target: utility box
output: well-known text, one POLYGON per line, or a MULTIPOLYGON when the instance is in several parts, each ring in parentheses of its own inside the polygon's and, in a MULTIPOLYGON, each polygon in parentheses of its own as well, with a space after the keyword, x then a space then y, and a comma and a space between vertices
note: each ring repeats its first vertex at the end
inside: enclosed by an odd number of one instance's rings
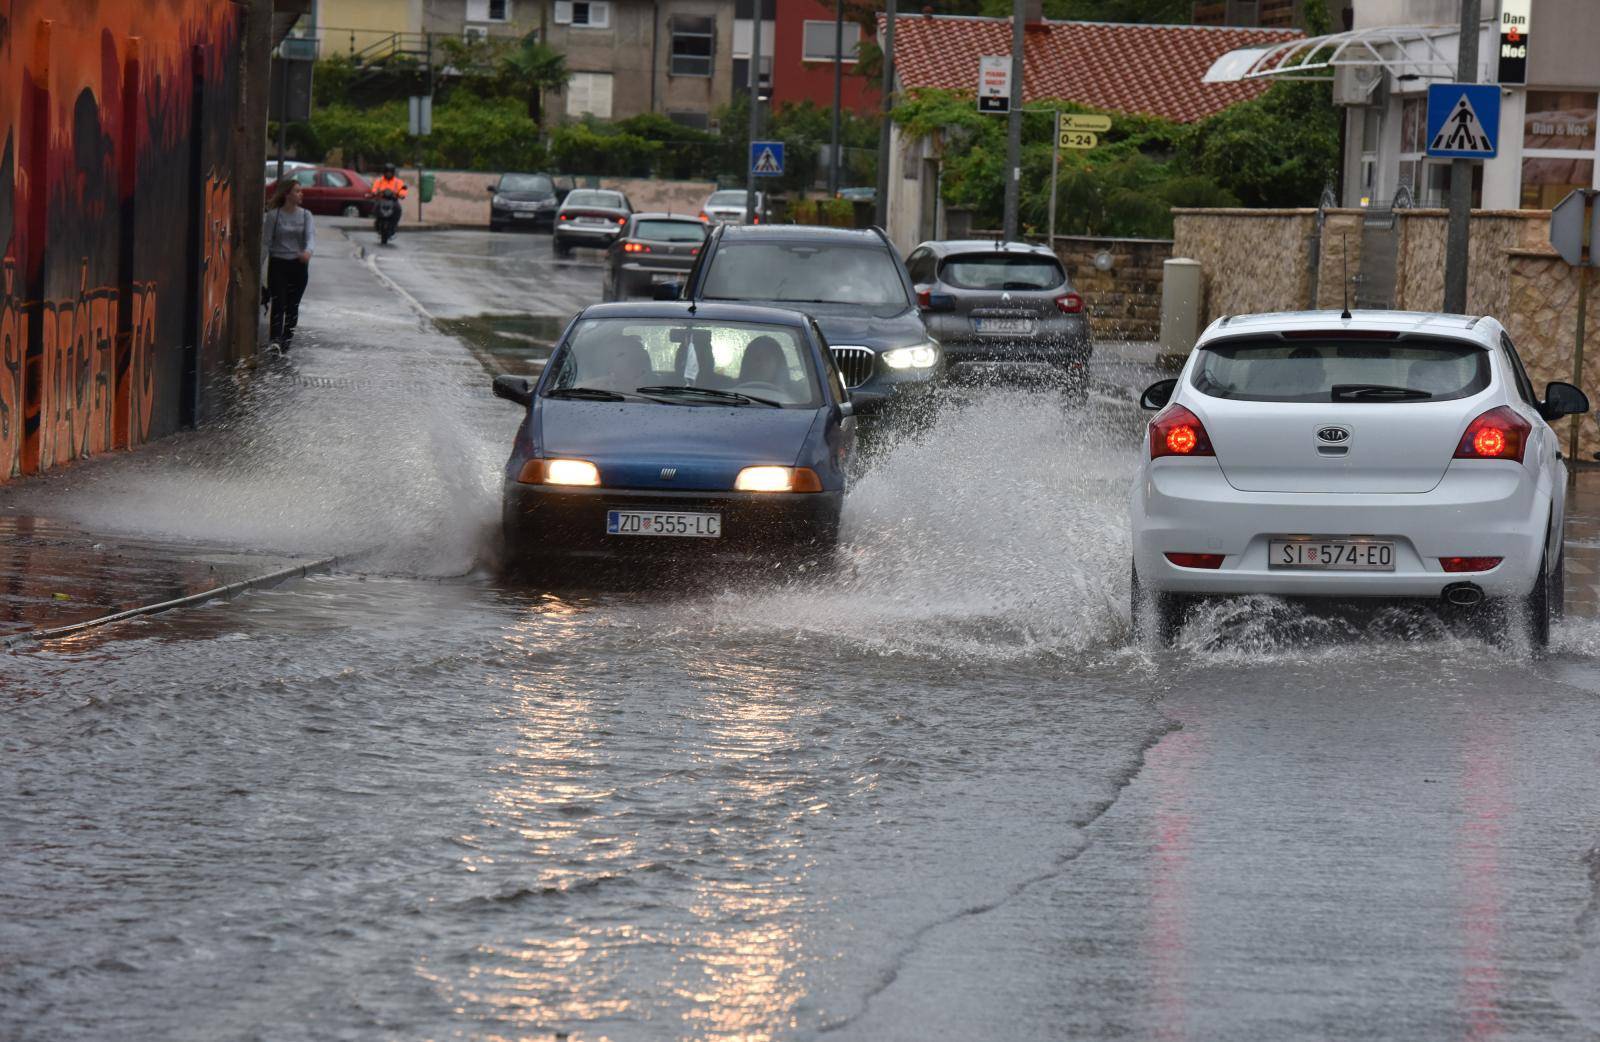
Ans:
POLYGON ((419 179, 419 192, 421 202, 426 203, 433 201, 435 190, 435 174, 428 172, 422 172, 419 179))
POLYGON ((1198 261, 1187 258, 1172 258, 1164 261, 1160 324, 1160 343, 1165 353, 1187 355, 1194 345, 1201 330, 1201 318, 1203 311, 1202 267, 1198 261))

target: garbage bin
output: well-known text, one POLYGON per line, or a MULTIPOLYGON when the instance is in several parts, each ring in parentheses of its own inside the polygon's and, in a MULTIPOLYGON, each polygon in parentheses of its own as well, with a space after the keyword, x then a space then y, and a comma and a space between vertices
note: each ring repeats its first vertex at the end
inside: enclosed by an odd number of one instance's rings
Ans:
POLYGON ((421 202, 426 203, 433 201, 435 189, 435 174, 423 171, 420 175, 420 183, 419 190, 421 202))

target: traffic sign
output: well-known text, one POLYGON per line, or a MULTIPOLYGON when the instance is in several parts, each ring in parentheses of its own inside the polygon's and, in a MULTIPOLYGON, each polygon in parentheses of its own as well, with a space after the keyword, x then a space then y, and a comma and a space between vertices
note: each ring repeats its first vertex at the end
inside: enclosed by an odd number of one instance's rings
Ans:
POLYGON ((1488 159, 1496 156, 1500 117, 1500 87, 1496 85, 1450 83, 1429 85, 1427 109, 1427 156, 1438 158, 1488 159))
POLYGON ((1098 141, 1097 135, 1092 132, 1073 130, 1063 130, 1059 133, 1058 142, 1061 149, 1085 150, 1097 147, 1098 141))
POLYGON ((750 172, 755 176, 781 176, 784 172, 784 141, 752 141, 750 145, 750 172))
POLYGON ((1574 266, 1600 266, 1596 251, 1600 249, 1600 204, 1592 205, 1590 201, 1600 195, 1600 191, 1579 189, 1567 195, 1552 211, 1550 223, 1550 240, 1552 245, 1567 263, 1574 266), (1584 242, 1586 230, 1589 238, 1589 254, 1585 257, 1584 242))
POLYGON ((1011 57, 1003 56, 980 56, 978 95, 978 110, 983 113, 1005 114, 1010 112, 1011 80, 1011 57))
MULTIPOLYGON (((1112 122, 1110 116, 1094 114, 1062 113, 1059 118, 1059 132, 1064 134, 1069 131, 1105 132, 1111 130, 1112 122)), ((1063 147, 1075 147, 1069 146, 1063 144, 1063 147)))

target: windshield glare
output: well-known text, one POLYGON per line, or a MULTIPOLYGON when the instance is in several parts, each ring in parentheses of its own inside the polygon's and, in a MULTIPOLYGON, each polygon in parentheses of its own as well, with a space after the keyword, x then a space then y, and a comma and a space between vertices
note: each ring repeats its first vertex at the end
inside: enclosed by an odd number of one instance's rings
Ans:
POLYGON ((576 190, 569 193, 565 201, 566 206, 588 206, 612 208, 618 209, 622 208, 622 196, 618 193, 606 191, 576 190))
POLYGON ((724 243, 715 252, 702 291, 707 299, 823 302, 874 306, 893 305, 904 307, 911 305, 896 263, 882 248, 791 243, 724 243))
POLYGON ((952 257, 941 265, 940 278, 955 287, 978 290, 1047 290, 1059 287, 1065 280, 1064 271, 1056 261, 1047 257, 991 255, 978 254, 952 257))
MULTIPOLYGON (((771 325, 627 318, 590 320, 580 323, 553 364, 558 368, 545 393, 579 387, 631 394, 646 386, 687 386, 747 394, 793 408, 818 408, 821 403, 810 348, 799 329, 771 325)), ((710 398, 678 397, 667 404, 727 405, 710 398)))
POLYGON ((1196 390, 1211 397, 1262 402, 1305 402, 1405 400, 1398 397, 1334 395, 1337 386, 1395 388, 1427 393, 1428 400, 1454 400, 1476 394, 1489 384, 1488 353, 1473 345, 1423 340, 1395 341, 1275 340, 1211 345, 1201 350, 1192 381, 1196 390))
POLYGON ((707 237, 707 230, 704 224, 696 220, 642 220, 638 221, 633 234, 635 238, 672 242, 701 242, 707 237))
POLYGON ((543 175, 517 174, 506 174, 501 177, 498 187, 499 192, 528 192, 553 193, 554 187, 551 179, 543 175))

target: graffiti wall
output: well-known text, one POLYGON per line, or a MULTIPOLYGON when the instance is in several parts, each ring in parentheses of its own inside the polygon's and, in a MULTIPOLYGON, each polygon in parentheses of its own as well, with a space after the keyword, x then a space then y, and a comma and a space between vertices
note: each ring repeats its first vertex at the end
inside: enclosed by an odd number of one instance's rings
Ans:
POLYGON ((231 161, 241 15, 232 0, 0 0, 0 482, 111 449, 132 446, 196 422, 207 377, 220 365, 231 330, 231 257, 236 248, 231 161))

